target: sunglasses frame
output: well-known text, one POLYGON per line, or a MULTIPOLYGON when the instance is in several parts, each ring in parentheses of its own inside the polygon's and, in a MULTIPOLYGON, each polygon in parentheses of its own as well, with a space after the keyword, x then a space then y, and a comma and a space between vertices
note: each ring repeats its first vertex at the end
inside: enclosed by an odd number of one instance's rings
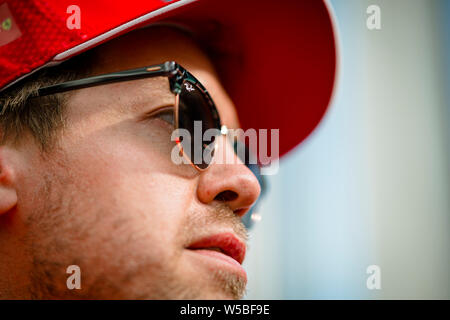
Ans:
MULTIPOLYGON (((211 107, 212 114, 216 125, 222 135, 226 135, 227 131, 226 126, 222 125, 220 119, 215 103, 206 89, 195 77, 180 65, 174 61, 168 61, 163 63, 140 68, 99 75, 81 79, 69 81, 40 88, 34 97, 40 97, 85 88, 99 86, 112 83, 163 76, 168 76, 171 92, 175 94, 174 121, 175 130, 179 129, 179 102, 183 84, 188 82, 199 89, 207 100, 211 107)), ((252 166, 246 165, 257 177, 263 192, 266 188, 266 183, 264 177, 258 174, 259 168, 257 165, 252 166)), ((208 168, 201 168, 194 163, 184 152, 180 141, 176 141, 178 146, 183 155, 195 169, 202 172, 208 168)), ((256 203, 242 221, 248 229, 254 224, 251 220, 251 214, 256 205, 256 203)), ((217 142, 216 138, 214 144, 217 142)))
MULTIPOLYGON (((174 119, 174 126, 175 130, 179 130, 179 108, 180 96, 183 84, 189 83, 199 89, 210 106, 210 110, 214 122, 215 128, 223 132, 219 114, 216 106, 212 98, 204 86, 190 73, 180 65, 174 61, 167 61, 163 63, 140 68, 104 74, 76 80, 69 81, 58 84, 48 86, 38 89, 36 97, 40 97, 80 89, 120 82, 163 76, 168 77, 171 92, 175 94, 174 119)), ((199 171, 203 171, 210 167, 202 168, 193 162, 191 158, 186 155, 180 142, 178 139, 177 144, 184 157, 189 161, 191 165, 199 171)), ((217 140, 218 139, 214 139, 214 147, 217 140)))

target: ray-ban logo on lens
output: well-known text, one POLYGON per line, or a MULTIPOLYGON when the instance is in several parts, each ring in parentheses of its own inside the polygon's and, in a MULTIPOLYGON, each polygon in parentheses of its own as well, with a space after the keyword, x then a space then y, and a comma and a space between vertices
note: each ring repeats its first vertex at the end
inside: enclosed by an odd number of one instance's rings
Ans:
POLYGON ((21 36, 21 33, 18 26, 15 21, 7 4, 8 3, 3 3, 0 7, 0 46, 5 45, 15 40, 21 36))
POLYGON ((195 89, 191 84, 186 82, 187 83, 184 83, 186 90, 190 92, 195 90, 195 89))

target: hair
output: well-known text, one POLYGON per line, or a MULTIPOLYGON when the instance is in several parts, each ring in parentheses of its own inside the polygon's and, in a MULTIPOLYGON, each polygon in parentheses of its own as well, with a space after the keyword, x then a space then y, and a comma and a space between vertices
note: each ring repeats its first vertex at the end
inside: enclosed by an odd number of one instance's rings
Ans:
POLYGON ((9 142, 13 144, 17 144, 21 142, 26 133, 31 134, 35 141, 42 151, 49 151, 53 144, 57 131, 65 125, 65 109, 70 92, 57 94, 41 97, 36 97, 38 89, 46 86, 76 79, 89 75, 93 61, 93 55, 87 52, 58 65, 39 70, 15 84, 0 92, 0 146, 9 142))

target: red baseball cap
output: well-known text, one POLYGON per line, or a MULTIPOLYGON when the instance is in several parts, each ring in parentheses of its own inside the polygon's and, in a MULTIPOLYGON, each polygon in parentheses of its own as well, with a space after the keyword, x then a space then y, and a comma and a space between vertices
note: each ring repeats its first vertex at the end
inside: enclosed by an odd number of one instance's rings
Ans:
POLYGON ((214 63, 224 86, 236 106, 243 129, 280 129, 280 155, 285 154, 308 136, 322 119, 332 96, 336 72, 336 41, 332 18, 326 2, 321 0, 283 0, 131 0, 125 1, 95 0, 0 0, 0 91, 39 69, 57 64, 98 45, 134 29, 155 23, 170 22, 185 26, 194 32, 199 39, 221 55, 214 55, 214 63), (79 9, 79 28, 72 28, 68 22, 79 9))

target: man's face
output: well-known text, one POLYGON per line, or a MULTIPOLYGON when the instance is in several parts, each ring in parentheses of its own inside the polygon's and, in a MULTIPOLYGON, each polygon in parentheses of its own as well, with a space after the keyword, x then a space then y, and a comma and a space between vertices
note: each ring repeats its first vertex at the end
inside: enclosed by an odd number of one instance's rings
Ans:
MULTIPOLYGON (((246 233, 240 219, 259 196, 260 188, 255 176, 242 164, 214 164, 201 173, 188 164, 176 165, 171 160, 171 151, 175 145, 170 138, 173 129, 172 120, 161 108, 173 106, 175 96, 170 92, 168 78, 159 77, 88 88, 72 92, 68 99, 67 124, 62 131, 57 145, 50 153, 42 155, 31 139, 20 146, 12 180, 17 193, 17 207, 6 215, 0 216, 0 231, 5 259, 1 267, 11 275, 3 292, 38 298, 176 298, 241 298, 245 289, 246 275, 240 265, 212 250, 193 250, 188 247, 219 247, 235 257, 244 258, 239 242, 245 243, 246 233), (75 264, 81 268, 81 290, 68 290, 66 268, 75 264)), ((159 28, 138 31, 108 43, 96 50, 97 60, 94 73, 98 74, 145 66, 175 59, 206 86, 217 106, 223 123, 232 128, 239 126, 235 109, 206 56, 189 38, 178 32, 159 28)), ((219 158, 233 153, 232 146, 221 137, 215 155, 219 158)))

